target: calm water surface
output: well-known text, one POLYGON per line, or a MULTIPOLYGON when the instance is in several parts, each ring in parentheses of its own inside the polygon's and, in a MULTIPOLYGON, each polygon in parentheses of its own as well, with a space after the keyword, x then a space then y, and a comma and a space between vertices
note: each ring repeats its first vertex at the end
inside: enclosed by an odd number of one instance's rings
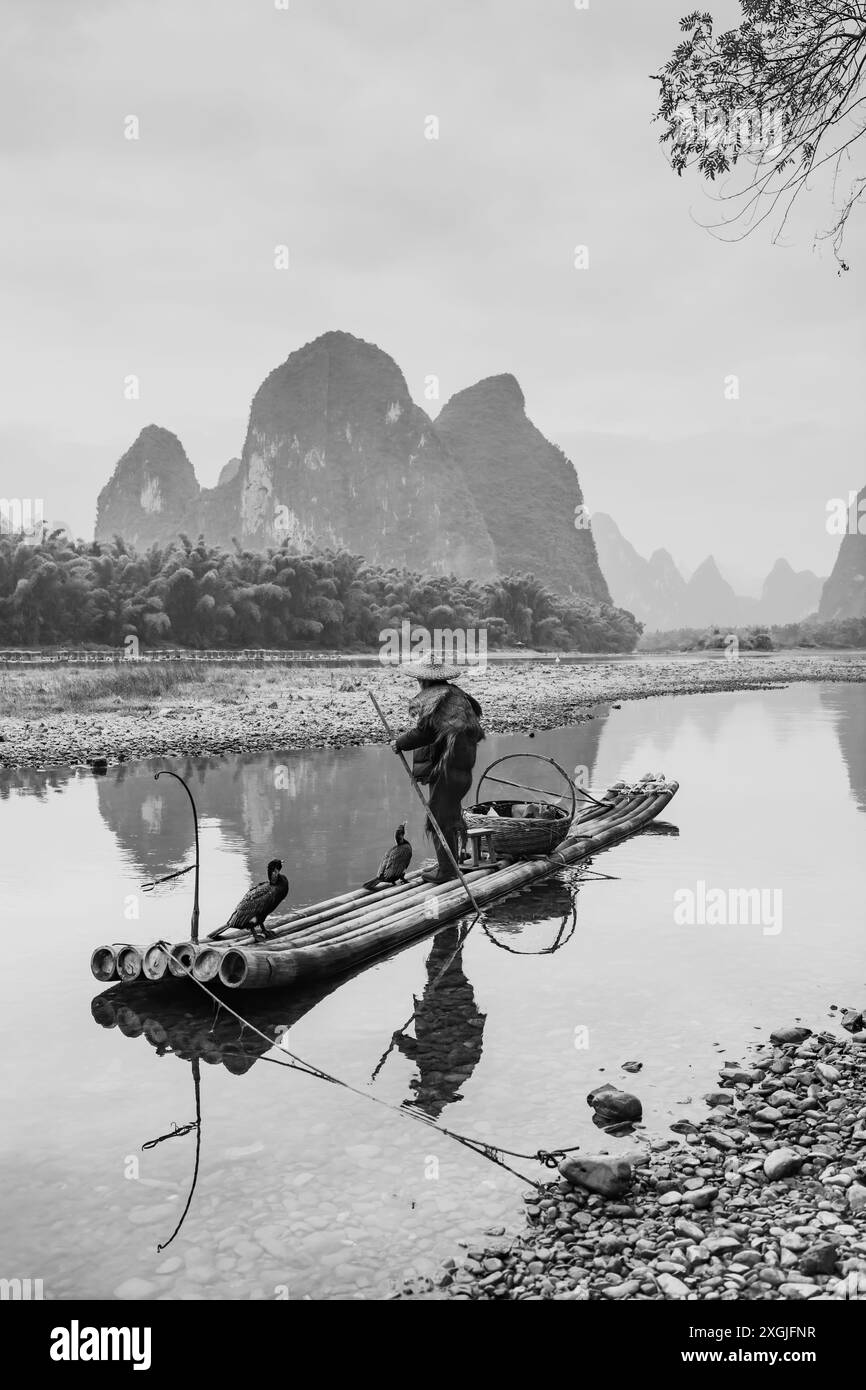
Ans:
MULTIPOLYGON (((318 997, 233 995, 232 1003, 271 1040, 287 1029, 292 1052, 397 1107, 393 1112, 335 1085, 266 1062, 286 1055, 185 987, 154 992, 100 991, 88 973, 89 951, 102 940, 185 936, 191 901, 190 876, 143 896, 141 882, 191 862, 189 807, 178 784, 152 779, 158 760, 96 777, 78 770, 0 775, 0 886, 4 948, 0 1065, 5 1119, 1 1141, 3 1276, 43 1278, 46 1297, 261 1298, 382 1297, 411 1275, 422 1275, 489 1227, 519 1223, 523 1186, 516 1178, 400 1111, 410 1104, 452 1130, 522 1151, 559 1145, 634 1146, 598 1135, 587 1118, 586 1093, 605 1079, 627 1085, 642 1097, 648 1132, 665 1135, 672 1120, 699 1113, 722 1056, 741 1057, 746 1044, 796 1015, 820 1026, 830 1005, 864 1002, 866 690, 849 684, 646 700, 536 738, 495 737, 482 746, 483 763, 507 751, 535 751, 590 768, 593 788, 660 769, 682 785, 666 815, 680 835, 644 835, 597 858, 596 869, 616 877, 583 882, 575 894, 576 926, 569 938, 571 898, 566 884, 545 885, 495 909, 489 938, 477 927, 456 956, 454 932, 440 933, 318 997), (701 880, 710 888, 782 889, 783 930, 675 924, 674 893, 701 880), (188 1216, 176 1240, 160 1254, 186 1202, 195 1153, 194 1132, 142 1152, 142 1144, 194 1118, 192 1055, 201 1057, 201 1175, 188 1216), (418 1002, 418 1017, 373 1072, 418 1002), (516 955, 547 946, 567 936, 555 954, 516 955), (637 1077, 619 1070, 631 1058, 644 1063, 637 1077)), ((202 815, 202 931, 219 924, 273 852, 285 859, 295 904, 331 895, 369 876, 399 819, 423 853, 419 811, 394 755, 377 748, 196 761, 187 767, 202 815)))

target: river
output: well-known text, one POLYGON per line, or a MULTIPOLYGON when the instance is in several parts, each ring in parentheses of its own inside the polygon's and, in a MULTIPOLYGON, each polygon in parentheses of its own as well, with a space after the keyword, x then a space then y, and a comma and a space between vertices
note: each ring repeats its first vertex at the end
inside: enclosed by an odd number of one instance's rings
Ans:
MULTIPOLYGON (((720 1063, 795 1016, 819 1027, 832 1006, 866 1003, 863 937, 866 890, 866 692, 861 684, 798 685, 787 688, 640 700, 537 737, 492 736, 480 749, 479 768, 507 752, 533 752, 588 769, 592 789, 659 770, 681 783, 665 817, 680 833, 642 835, 597 858, 594 877, 544 885, 503 904, 459 948, 453 929, 420 943, 317 997, 232 995, 231 1003, 252 1026, 245 1029, 189 986, 152 994, 100 990, 87 968, 92 947, 104 940, 182 939, 189 929, 191 875, 143 894, 141 883, 192 862, 192 828, 186 797, 171 779, 153 780, 163 761, 123 766, 99 777, 82 768, 0 774, 0 878, 4 947, 0 1065, 5 1121, 1 1140, 3 1277, 42 1279, 46 1298, 380 1298, 428 1275, 487 1230, 519 1224, 524 1183, 501 1167, 406 1113, 407 1104, 457 1133, 524 1153, 556 1146, 635 1147, 594 1130, 585 1095, 604 1080, 629 1088, 643 1099, 646 1134, 665 1137, 672 1122, 700 1113, 720 1063), (744 926, 685 922, 675 904, 706 891, 762 889, 773 913, 744 926), (193 1199, 177 1237, 161 1253, 186 1204, 197 1149, 195 1129, 144 1150, 142 1145, 195 1118, 192 1055, 201 1057, 201 1163, 193 1199), (255 1028, 362 1094, 291 1068, 288 1052, 261 1039, 255 1028)), ((281 856, 291 881, 290 906, 332 895, 370 875, 402 819, 418 860, 425 852, 420 813, 397 759, 380 746, 201 760, 175 766, 189 777, 201 814, 202 932, 219 924, 272 855, 281 856)), ((527 1177, 545 1176, 536 1162, 512 1160, 527 1177)))

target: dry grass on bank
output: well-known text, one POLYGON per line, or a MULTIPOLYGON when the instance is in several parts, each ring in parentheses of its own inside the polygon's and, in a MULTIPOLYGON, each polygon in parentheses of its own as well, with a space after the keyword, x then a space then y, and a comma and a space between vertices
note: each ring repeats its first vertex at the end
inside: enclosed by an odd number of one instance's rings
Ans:
POLYGON ((56 671, 45 668, 9 670, 0 675, 0 710, 11 717, 25 717, 29 714, 104 707, 124 703, 149 703, 184 686, 202 684, 207 678, 207 670, 192 663, 177 663, 165 666, 72 668, 56 671))
POLYGON ((0 717, 25 718, 68 712, 79 713, 125 709, 131 712, 157 704, 167 696, 179 701, 189 697, 233 702, 267 685, 291 691, 312 685, 335 686, 359 674, 355 667, 330 670, 288 667, 266 668, 256 665, 219 666, 192 661, 138 666, 69 667, 59 671, 48 668, 8 668, 0 674, 0 717))

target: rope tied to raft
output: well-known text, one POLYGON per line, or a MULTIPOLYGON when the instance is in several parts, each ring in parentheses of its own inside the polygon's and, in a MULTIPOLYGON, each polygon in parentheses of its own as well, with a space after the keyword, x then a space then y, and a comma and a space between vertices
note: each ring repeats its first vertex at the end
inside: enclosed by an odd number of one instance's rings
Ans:
POLYGON ((570 1153, 578 1151, 581 1146, 575 1146, 572 1148, 566 1148, 547 1151, 539 1149, 534 1157, 540 1163, 550 1169, 557 1169, 559 1165, 559 1161, 570 1153))
MULTIPOLYGON (((272 1048, 277 1047, 285 1054, 285 1059, 264 1056, 260 1060, 329 1082, 399 1115, 413 1119, 437 1131, 495 1163, 534 1189, 540 1190, 543 1184, 528 1177, 505 1162, 505 1157, 542 1163, 547 1168, 556 1168, 558 1156, 564 1156, 580 1149, 579 1145, 548 1150, 539 1149, 532 1153, 511 1150, 451 1130, 416 1108, 408 1105, 396 1105, 310 1063, 288 1049, 285 1041, 286 1033, 277 1041, 217 996, 202 982, 196 979, 192 971, 181 961, 177 961, 181 971, 220 1009, 224 1009, 244 1027, 255 1033, 272 1048)), ((168 943, 161 941, 160 945, 168 949, 168 943)))

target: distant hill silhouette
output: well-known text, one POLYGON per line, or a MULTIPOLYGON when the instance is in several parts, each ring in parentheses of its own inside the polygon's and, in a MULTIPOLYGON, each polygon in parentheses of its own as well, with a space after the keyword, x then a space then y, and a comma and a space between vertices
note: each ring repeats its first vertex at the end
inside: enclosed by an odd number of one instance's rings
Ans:
POLYGON ((820 617, 828 619, 866 616, 866 486, 857 495, 856 503, 849 513, 849 532, 843 536, 835 565, 824 587, 819 612, 820 617))
POLYGON ((647 561, 622 534, 611 516, 597 512, 591 520, 600 562, 615 604, 629 609, 649 631, 691 627, 702 628, 712 624, 778 623, 795 622, 816 611, 824 582, 810 571, 795 572, 786 559, 778 559, 764 582, 760 599, 738 595, 721 573, 713 556, 707 557, 686 582, 667 550, 656 550, 647 561))

